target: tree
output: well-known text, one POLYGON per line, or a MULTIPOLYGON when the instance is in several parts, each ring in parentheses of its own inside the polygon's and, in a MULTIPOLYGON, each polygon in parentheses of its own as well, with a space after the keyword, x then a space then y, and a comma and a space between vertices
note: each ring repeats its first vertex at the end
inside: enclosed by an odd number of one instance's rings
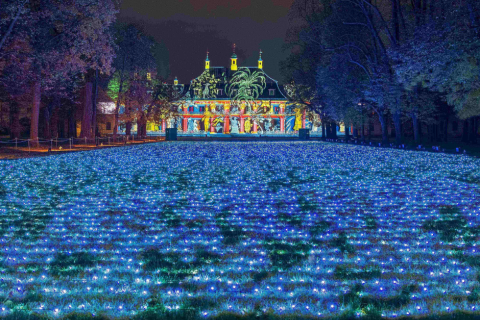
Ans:
MULTIPOLYGON (((110 72, 111 63, 114 55, 111 36, 107 31, 115 19, 116 10, 114 0, 80 0, 73 2, 62 2, 55 0, 39 0, 34 2, 9 2, 17 4, 17 13, 13 18, 7 21, 8 29, 2 38, 2 45, 0 53, 0 59, 21 61, 25 60, 29 61, 29 70, 20 76, 24 79, 21 83, 31 88, 33 97, 30 136, 34 141, 38 139, 38 122, 43 95, 54 95, 62 91, 63 85, 73 82, 78 75, 85 74, 91 69, 106 73, 110 72), (18 39, 23 39, 30 49, 26 51, 6 52, 4 48, 9 48, 18 39)), ((7 6, 5 10, 11 10, 12 6, 7 6)), ((86 82, 91 81, 87 77, 86 82)))
MULTIPOLYGON (((135 77, 143 76, 145 79, 149 73, 151 79, 156 72, 156 62, 154 53, 156 43, 152 38, 147 36, 135 25, 115 24, 111 30, 115 35, 117 48, 116 53, 116 57, 112 63, 116 70, 109 82, 107 92, 111 99, 115 101, 115 118, 113 132, 114 138, 118 132, 120 106, 125 103, 125 94, 129 89, 129 84, 136 82, 135 77)), ((136 92, 139 88, 132 88, 136 92)))
POLYGON ((398 80, 408 90, 420 86, 428 92, 437 92, 444 96, 447 103, 453 107, 460 119, 465 119, 465 127, 470 127, 470 134, 467 130, 465 140, 475 140, 475 118, 480 116, 480 85, 478 81, 479 68, 478 63, 480 56, 478 49, 480 44, 479 29, 479 16, 480 4, 476 1, 468 0, 453 2, 443 0, 426 2, 428 1, 414 1, 414 9, 409 18, 407 14, 407 38, 399 47, 389 49, 389 54, 394 62, 393 66, 398 80))

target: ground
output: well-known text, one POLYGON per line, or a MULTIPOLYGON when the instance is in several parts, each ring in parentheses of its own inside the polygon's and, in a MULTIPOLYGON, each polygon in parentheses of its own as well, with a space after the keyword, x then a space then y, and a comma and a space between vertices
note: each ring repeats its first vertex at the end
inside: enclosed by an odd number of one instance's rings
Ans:
POLYGON ((292 141, 288 142, 175 142, 138 145, 0 162, 0 279, 0 316, 19 310, 27 310, 51 317, 60 317, 74 311, 115 316, 132 316, 141 312, 165 312, 169 310, 191 310, 207 318, 224 312, 330 316, 349 314, 357 316, 377 314, 387 317, 448 313, 459 310, 476 312, 480 307, 479 261, 477 249, 480 232, 480 160, 472 157, 365 147, 352 145, 292 141))

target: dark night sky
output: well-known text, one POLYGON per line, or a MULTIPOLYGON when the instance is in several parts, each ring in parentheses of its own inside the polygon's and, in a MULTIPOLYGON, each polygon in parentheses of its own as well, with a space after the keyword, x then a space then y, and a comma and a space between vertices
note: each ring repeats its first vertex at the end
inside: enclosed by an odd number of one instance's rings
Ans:
POLYGON ((170 68, 170 79, 177 76, 181 83, 187 83, 201 73, 204 69, 204 63, 207 47, 212 66, 229 66, 233 43, 236 43, 239 66, 256 66, 260 48, 263 52, 264 71, 278 81, 282 81, 278 63, 286 57, 287 52, 283 52, 282 48, 288 25, 288 12, 293 0, 123 0, 120 8, 119 21, 138 25, 149 35, 153 36, 163 47, 161 54, 163 61, 169 61, 169 66, 165 62, 164 69, 170 68))

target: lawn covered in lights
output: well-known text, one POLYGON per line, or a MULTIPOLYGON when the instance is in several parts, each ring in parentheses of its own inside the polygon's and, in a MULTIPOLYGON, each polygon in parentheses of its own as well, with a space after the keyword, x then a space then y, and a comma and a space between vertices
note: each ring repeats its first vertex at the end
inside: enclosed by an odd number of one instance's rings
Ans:
POLYGON ((19 310, 58 318, 74 312, 123 317, 149 312, 158 313, 187 310, 204 318, 227 312, 239 314, 260 313, 329 317, 342 315, 398 317, 408 315, 449 313, 458 310, 476 312, 480 307, 480 259, 478 252, 480 229, 480 160, 464 156, 414 152, 312 142, 264 142, 214 143, 174 142, 81 152, 48 157, 0 162, 0 317, 19 310))

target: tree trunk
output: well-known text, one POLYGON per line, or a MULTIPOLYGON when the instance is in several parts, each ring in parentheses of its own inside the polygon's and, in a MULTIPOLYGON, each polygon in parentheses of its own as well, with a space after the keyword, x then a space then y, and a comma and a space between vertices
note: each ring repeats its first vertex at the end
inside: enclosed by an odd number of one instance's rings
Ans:
POLYGON ((92 124, 92 117, 93 119, 92 108, 93 104, 92 99, 92 84, 91 82, 87 82, 85 86, 84 93, 84 108, 83 112, 81 134, 81 138, 85 138, 90 139, 93 137, 92 124))
POLYGON ((332 137, 333 139, 337 139, 338 138, 337 135, 337 127, 336 129, 337 125, 336 122, 332 121, 331 123, 332 131, 332 137))
POLYGON ((393 115, 393 120, 395 128, 396 138, 396 143, 397 145, 401 145, 402 143, 402 138, 401 123, 401 119, 399 110, 397 110, 393 115))
POLYGON ((362 121, 361 134, 361 138, 362 142, 365 142, 365 138, 364 127, 363 119, 362 121))
POLYGON ((418 144, 419 142, 419 126, 418 119, 416 113, 411 113, 412 123, 413 123, 414 139, 415 143, 418 144))
POLYGON ((345 138, 347 142, 350 140, 350 134, 349 130, 350 132, 350 127, 347 127, 345 124, 345 138))
POLYGON ((98 69, 95 70, 95 75, 93 91, 92 104, 92 130, 94 130, 95 134, 94 133, 95 136, 99 135, 98 133, 97 120, 97 106, 98 86, 98 69))
POLYGON ((49 106, 47 106, 43 108, 44 112, 44 116, 43 118, 44 124, 43 129, 44 127, 43 136, 46 140, 51 139, 51 136, 50 121, 51 120, 49 106))
POLYGON ((67 138, 76 138, 76 125, 75 112, 75 108, 70 107, 68 110, 68 134, 67 138))
POLYGON ((326 139, 326 124, 325 120, 322 119, 321 121, 322 131, 322 140, 325 141, 326 139))
POLYGON ((10 139, 20 138, 21 129, 20 131, 19 113, 19 109, 18 102, 14 100, 11 100, 9 104, 9 108, 10 122, 9 126, 10 130, 10 139))
POLYGON ((476 144, 477 141, 476 136, 476 117, 472 117, 470 120, 470 133, 469 142, 475 144, 476 144))
POLYGON ((381 125, 382 133, 382 144, 384 145, 388 145, 389 142, 388 133, 386 119, 384 118, 386 118, 384 113, 380 113, 382 114, 379 114, 379 120, 381 125))
POLYGON ((394 36, 397 41, 401 40, 400 39, 400 32, 399 15, 399 11, 398 4, 397 0, 393 0, 392 2, 391 0, 392 8, 392 28, 394 31, 394 36))
POLYGON ((355 127, 353 129, 353 137, 354 139, 358 139, 358 129, 359 128, 355 127))
POLYGON ((448 130, 450 115, 451 114, 447 113, 445 118, 444 133, 444 141, 447 142, 448 140, 448 130))
POLYGON ((31 141, 30 145, 34 147, 38 147, 38 133, 39 117, 41 98, 41 85, 39 81, 38 81, 34 83, 33 92, 33 101, 31 118, 30 137, 31 141))
POLYGON ((50 128, 52 137, 58 139, 59 135, 59 108, 55 108, 53 111, 53 113, 51 115, 50 128))
POLYGON ((462 142, 468 142, 469 130, 469 124, 468 120, 464 120, 463 123, 463 127, 462 142))

